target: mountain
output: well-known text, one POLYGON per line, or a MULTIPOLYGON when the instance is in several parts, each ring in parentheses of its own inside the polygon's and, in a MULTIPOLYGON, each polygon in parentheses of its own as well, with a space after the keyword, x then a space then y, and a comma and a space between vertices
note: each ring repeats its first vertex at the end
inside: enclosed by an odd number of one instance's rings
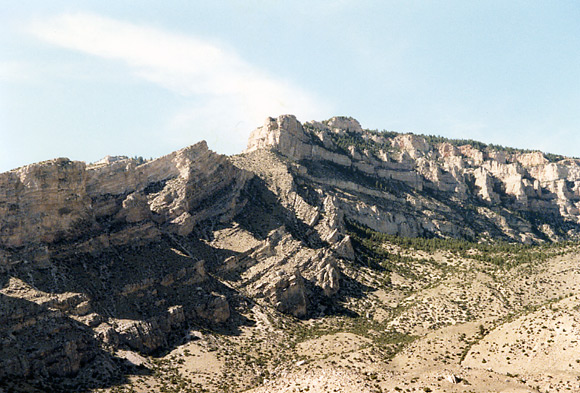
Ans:
POLYGON ((265 125, 252 133, 247 152, 269 147, 296 163, 298 178, 305 183, 320 187, 339 199, 347 216, 380 232, 413 237, 450 237, 477 240, 502 240, 527 244, 573 238, 578 236, 580 190, 580 160, 561 157, 557 160, 540 152, 527 152, 501 147, 490 147, 474 141, 456 141, 430 137, 363 130, 356 120, 349 118, 334 118, 323 123, 311 122, 301 125, 293 116, 284 116, 277 119, 269 119, 265 125), (354 192, 355 198, 348 198, 348 192, 354 192))
POLYGON ((576 295, 580 284, 576 240, 580 231, 580 160, 541 153, 437 137, 366 130, 353 118, 336 117, 323 122, 300 123, 293 115, 270 118, 251 134, 245 153, 228 157, 211 152, 203 142, 151 161, 111 156, 91 165, 62 158, 25 166, 0 175, 0 387, 10 391, 242 391, 253 388, 255 392, 289 389, 364 391, 488 391, 556 391, 577 385, 580 369, 575 353, 580 304, 576 295))

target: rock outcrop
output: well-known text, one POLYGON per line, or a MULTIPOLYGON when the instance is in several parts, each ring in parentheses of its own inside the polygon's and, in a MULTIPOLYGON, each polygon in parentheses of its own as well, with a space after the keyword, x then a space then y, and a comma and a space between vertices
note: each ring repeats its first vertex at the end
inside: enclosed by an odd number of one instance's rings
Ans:
POLYGON ((345 118, 334 118, 324 122, 309 122, 302 124, 292 115, 284 115, 277 119, 269 118, 263 126, 252 132, 246 152, 250 153, 258 149, 269 148, 292 160, 296 164, 295 175, 306 183, 317 184, 328 194, 336 196, 341 210, 349 218, 382 232, 407 236, 445 236, 470 238, 502 236, 509 241, 539 242, 559 238, 573 238, 578 235, 580 227, 580 160, 561 158, 551 162, 542 152, 530 152, 488 147, 482 144, 454 143, 411 134, 383 133, 362 129, 356 120, 345 118), (342 191, 357 194, 356 201, 345 196, 342 191), (480 206, 486 210, 485 216, 479 213, 475 206, 480 206), (381 203, 372 203, 378 199, 381 203))
POLYGON ((308 301, 303 277, 299 271, 297 271, 290 275, 280 269, 277 278, 269 289, 268 295, 271 301, 279 311, 291 314, 297 317, 303 317, 307 315, 307 311, 308 301))
POLYGON ((195 145, 138 166, 133 159, 121 159, 89 166, 81 162, 73 162, 63 158, 26 166, 0 175, 0 247, 13 248, 81 239, 89 234, 94 238, 100 233, 107 234, 108 241, 123 244, 137 236, 149 238, 159 237, 161 230, 183 235, 189 234, 195 225, 207 219, 226 221, 235 215, 243 205, 238 201, 237 196, 251 174, 243 172, 228 163, 227 158, 209 151, 204 141, 195 145))
POLYGON ((292 115, 270 118, 251 135, 245 154, 228 157, 211 152, 203 142, 148 162, 122 157, 108 157, 91 165, 62 158, 30 165, 0 174, 0 381, 16 381, 44 388, 46 382, 54 379, 56 391, 90 386, 105 387, 118 377, 127 352, 135 359, 164 352, 184 340, 190 328, 234 332, 249 321, 249 308, 261 308, 290 320, 344 313, 349 296, 363 297, 366 291, 378 282, 365 271, 374 267, 391 275, 380 279, 384 285, 407 279, 390 271, 394 264, 379 265, 360 254, 362 240, 355 230, 411 237, 450 237, 488 242, 499 239, 511 242, 534 243, 576 238, 580 230, 580 161, 541 154, 413 135, 364 130, 355 119, 344 117, 302 124, 292 115))
MULTIPOLYGON (((253 175, 232 165, 227 158, 209 151, 203 142, 140 165, 135 160, 126 158, 107 159, 91 165, 62 158, 20 168, 0 175, 0 284, 0 314, 2 321, 0 340, 0 380, 24 378, 34 381, 75 377, 85 367, 101 367, 103 359, 114 369, 112 351, 125 348, 149 354, 167 347, 189 323, 212 325, 225 323, 231 316, 229 301, 223 293, 215 292, 221 285, 207 274, 205 262, 192 244, 207 228, 230 220, 243 209, 247 199, 242 194, 253 175)), ((115 373, 102 376, 110 378, 115 373)))

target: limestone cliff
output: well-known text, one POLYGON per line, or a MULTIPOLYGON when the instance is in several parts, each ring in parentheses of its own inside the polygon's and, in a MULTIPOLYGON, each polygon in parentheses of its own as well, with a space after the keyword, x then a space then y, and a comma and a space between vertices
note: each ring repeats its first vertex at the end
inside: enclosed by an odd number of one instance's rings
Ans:
POLYGON ((237 213, 243 205, 237 198, 245 183, 252 175, 230 165, 226 158, 209 151, 205 141, 138 166, 133 159, 124 159, 91 165, 62 158, 23 167, 0 175, 0 246, 11 249, 82 239, 88 237, 123 245, 136 238, 159 238, 161 232, 166 231, 183 235, 190 233, 196 224, 205 220, 227 220, 237 213))
POLYGON ((202 325, 220 324, 231 318, 230 297, 226 299, 227 288, 207 274, 204 247, 194 245, 202 235, 192 235, 193 230, 202 233, 208 228, 228 222, 243 209, 248 199, 242 194, 253 175, 233 166, 226 157, 212 153, 203 142, 140 165, 133 159, 107 160, 91 165, 62 158, 27 166, 0 175, 0 350, 0 382, 26 380, 35 381, 51 391, 65 389, 71 376, 79 380, 70 386, 99 386, 120 377, 118 361, 112 354, 119 347, 147 354, 166 348, 193 321, 202 325))
POLYGON ((109 158, 90 165, 62 158, 26 166, 0 175, 0 318, 0 387, 26 391, 30 386, 53 391, 91 387, 104 387, 123 381, 123 360, 118 357, 117 352, 156 355, 184 340, 190 327, 201 329, 226 329, 231 332, 250 322, 243 315, 252 299, 281 313, 302 318, 321 312, 320 302, 336 295, 341 289, 341 262, 355 257, 349 238, 339 231, 341 216, 331 197, 322 208, 302 195, 291 168, 267 150, 258 152, 267 162, 255 160, 251 156, 225 157, 211 152, 203 142, 145 163, 123 157, 109 158))
MULTIPOLYGON (((552 159, 539 152, 527 152, 407 134, 364 130, 355 119, 343 117, 301 124, 293 115, 270 118, 250 136, 247 152, 229 158, 209 151, 205 141, 146 163, 124 157, 108 158, 91 165, 62 158, 30 165, 0 174, 0 387, 28 391, 31 386, 46 391, 105 388, 123 381, 126 372, 121 352, 132 357, 162 354, 191 337, 190 328, 235 335, 255 323, 250 318, 266 309, 272 318, 318 318, 328 314, 348 314, 346 304, 379 283, 368 275, 369 261, 361 257, 353 226, 406 237, 449 237, 489 242, 500 240, 519 243, 545 242, 576 238, 580 227, 580 161, 566 158, 552 159)), ((405 282, 399 289, 414 288, 416 275, 404 277, 405 268, 394 271, 379 266, 382 283, 405 282)))
POLYGON ((269 118, 264 125, 251 133, 246 154, 268 147, 294 162, 296 181, 318 188, 326 194, 335 197, 346 216, 379 231, 404 236, 447 236, 486 240, 502 238, 506 240, 526 243, 575 238, 580 228, 580 160, 561 157, 551 161, 542 152, 528 152, 453 141, 410 134, 401 134, 363 130, 356 120, 349 118, 333 118, 324 122, 309 122, 302 124, 292 115, 284 115, 277 119, 269 118))

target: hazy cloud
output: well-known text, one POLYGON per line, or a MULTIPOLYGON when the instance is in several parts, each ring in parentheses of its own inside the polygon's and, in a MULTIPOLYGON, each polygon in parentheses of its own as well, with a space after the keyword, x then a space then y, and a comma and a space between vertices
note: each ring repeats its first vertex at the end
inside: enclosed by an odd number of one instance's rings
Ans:
POLYGON ((179 94, 189 103, 179 110, 173 119, 167 120, 171 137, 179 139, 186 137, 190 143, 192 135, 187 131, 195 129, 195 136, 207 139, 211 146, 225 152, 239 151, 252 127, 261 124, 266 116, 275 116, 285 113, 293 113, 305 120, 327 114, 328 106, 311 93, 272 76, 243 60, 232 50, 196 37, 182 35, 90 14, 62 14, 47 20, 37 21, 30 26, 30 32, 43 41, 61 47, 106 59, 120 61, 126 64, 134 75, 179 94), (240 123, 246 128, 240 129, 240 123))

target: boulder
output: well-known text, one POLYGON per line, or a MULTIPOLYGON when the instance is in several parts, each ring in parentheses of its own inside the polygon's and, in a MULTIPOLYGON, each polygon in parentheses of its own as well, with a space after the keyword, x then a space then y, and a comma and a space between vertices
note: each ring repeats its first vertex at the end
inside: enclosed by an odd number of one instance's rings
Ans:
POLYGON ((292 315, 299 318, 305 317, 308 312, 308 300, 305 287, 304 280, 299 270, 290 275, 284 272, 280 272, 275 282, 271 284, 267 291, 271 303, 281 312, 292 315))

